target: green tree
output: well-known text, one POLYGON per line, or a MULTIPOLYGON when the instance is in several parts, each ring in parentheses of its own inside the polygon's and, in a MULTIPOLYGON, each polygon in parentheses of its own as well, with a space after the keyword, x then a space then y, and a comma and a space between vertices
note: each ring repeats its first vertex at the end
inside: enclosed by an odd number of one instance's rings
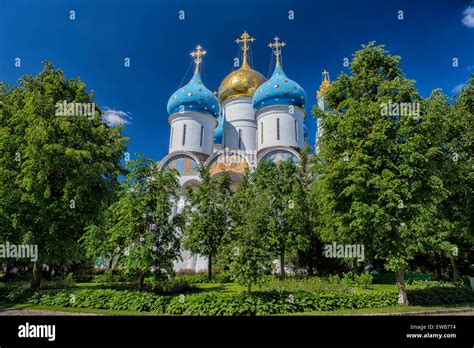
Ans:
POLYGON ((248 173, 239 184, 231 200, 230 207, 231 205, 232 227, 230 240, 231 250, 231 256, 230 271, 236 282, 247 287, 249 294, 252 286, 261 283, 265 273, 271 272, 274 253, 274 249, 273 240, 268 233, 268 229, 269 219, 271 211, 268 203, 271 198, 268 192, 259 192, 255 186, 255 182, 251 181, 250 175, 248 173))
POLYGON ((143 289, 145 273, 151 269, 162 274, 172 274, 173 261, 179 260, 180 256, 181 231, 182 221, 181 216, 173 213, 177 199, 176 192, 178 188, 177 174, 175 170, 167 169, 163 172, 158 170, 155 163, 151 160, 139 155, 137 160, 132 160, 127 164, 129 171, 123 184, 119 199, 110 207, 107 220, 114 223, 103 226, 89 226, 83 240, 84 245, 92 247, 88 252, 93 255, 108 251, 109 256, 119 252, 118 266, 123 268, 127 272, 137 272, 139 289, 143 289), (102 243, 97 244, 94 240, 101 238, 102 243))
POLYGON ((458 265, 467 270, 474 243, 472 213, 474 209, 473 202, 473 186, 472 158, 474 151, 473 142, 474 88, 474 77, 472 75, 452 105, 446 96, 439 91, 434 91, 426 101, 429 112, 438 116, 437 130, 442 133, 442 148, 447 160, 441 161, 443 185, 448 190, 448 195, 442 203, 443 207, 442 214, 439 219, 448 234, 447 241, 441 244, 441 249, 436 256, 438 260, 447 258, 451 266, 453 280, 459 280, 458 265))
POLYGON ((212 264, 213 258, 219 251, 222 245, 224 237, 229 229, 229 215, 228 204, 231 194, 231 177, 226 173, 211 178, 209 171, 201 167, 200 173, 201 181, 198 187, 187 192, 186 197, 187 204, 184 210, 184 214, 186 222, 184 229, 184 246, 193 253, 204 255, 208 258, 208 280, 212 280, 212 264))
POLYGON ((262 201, 262 205, 269 205, 265 209, 270 211, 267 227, 267 233, 273 240, 272 244, 274 245, 275 257, 279 258, 280 268, 280 278, 285 278, 285 255, 301 249, 305 249, 308 245, 308 237, 305 233, 305 229, 309 216, 305 206, 305 189, 302 181, 303 177, 298 172, 298 166, 291 160, 286 160, 277 164, 267 161, 261 162, 251 179, 255 182, 255 188, 259 195, 263 197, 268 197, 268 201, 262 201))
POLYGON ((437 129, 440 115, 428 111, 422 102, 420 116, 417 111, 421 99, 413 86, 414 82, 405 77, 399 65, 400 57, 390 55, 383 47, 370 43, 355 53, 351 65, 352 75, 341 74, 325 95, 330 111, 324 112, 315 107, 312 113, 321 120, 323 131, 320 151, 316 167, 318 196, 313 198, 317 201, 320 214, 321 235, 326 242, 335 241, 346 244, 363 244, 370 258, 383 260, 386 269, 396 272, 400 304, 408 304, 404 283, 404 271, 416 254, 435 250, 439 244, 446 240, 447 234, 438 224, 442 208, 441 203, 449 194, 442 180, 442 164, 447 159, 441 148, 442 142, 437 129), (413 103, 411 112, 400 112, 401 103, 413 103))
POLYGON ((111 203, 119 186, 117 179, 122 171, 120 162, 126 149, 126 139, 121 135, 122 127, 110 128, 101 122, 101 111, 93 104, 93 94, 87 92, 85 84, 78 78, 68 80, 60 69, 55 69, 51 63, 46 62, 42 71, 36 76, 22 76, 17 87, 0 84, 0 240, 18 243, 38 245, 39 258, 33 265, 32 288, 39 288, 41 279, 41 265, 68 265, 82 257, 82 251, 77 242, 83 233, 84 227, 97 221, 101 211, 111 203), (66 103, 84 103, 89 106, 90 114, 78 114, 74 116, 61 116, 58 112, 58 104, 66 103))

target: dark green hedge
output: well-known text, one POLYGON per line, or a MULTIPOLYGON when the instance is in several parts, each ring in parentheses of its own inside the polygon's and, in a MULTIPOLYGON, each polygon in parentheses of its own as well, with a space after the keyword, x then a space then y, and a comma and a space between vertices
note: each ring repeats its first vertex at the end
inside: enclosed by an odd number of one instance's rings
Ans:
POLYGON ((435 281, 427 282, 415 281, 413 284, 408 286, 407 293, 410 304, 423 306, 427 305, 450 304, 474 301, 474 294, 469 286, 457 284, 435 281))

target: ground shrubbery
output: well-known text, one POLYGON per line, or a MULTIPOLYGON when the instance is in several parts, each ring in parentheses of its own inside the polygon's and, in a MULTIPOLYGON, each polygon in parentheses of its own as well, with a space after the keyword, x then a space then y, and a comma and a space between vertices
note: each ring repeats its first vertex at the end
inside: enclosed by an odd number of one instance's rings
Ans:
POLYGON ((173 298, 170 302, 166 309, 166 313, 205 316, 211 316, 260 315, 283 314, 288 313, 312 311, 327 311, 341 309, 370 308, 384 307, 397 304, 397 295, 393 293, 384 292, 369 294, 353 294, 327 293, 313 294, 306 292, 263 292, 248 294, 244 293, 234 294, 230 294, 209 292, 187 296, 184 298, 173 298))
MULTIPOLYGON (((198 291, 194 285, 183 279, 172 279, 170 280, 164 280, 157 282, 146 282, 143 287, 143 291, 164 295, 170 295, 183 293, 194 292, 198 291)), ((137 286, 136 283, 105 283, 97 286, 104 289, 123 290, 136 290, 137 286)))
POLYGON ((273 277, 273 278, 267 280, 265 284, 261 286, 261 289, 265 291, 284 291, 318 293, 342 293, 349 294, 354 293, 354 289, 347 284, 341 283, 331 282, 324 279, 315 277, 298 279, 299 278, 288 278, 284 280, 279 280, 273 277))
POLYGON ((469 286, 459 284, 435 281, 413 281, 411 284, 407 286, 407 291, 410 304, 424 306, 424 305, 439 304, 449 304, 474 301, 474 294, 469 286))
MULTIPOLYGON (((282 288, 252 293, 234 293, 212 292, 192 293, 170 296, 157 295, 153 293, 127 290, 105 289, 81 289, 45 290, 38 292, 34 292, 28 288, 10 285, 6 286, 0 286, 0 302, 25 303, 65 307, 72 307, 94 309, 121 310, 151 312, 158 313, 211 316, 218 315, 266 315, 313 311, 328 311, 342 309, 377 308, 385 307, 397 304, 398 298, 396 292, 378 291, 367 293, 336 291, 325 292, 313 278, 305 281, 298 281, 303 284, 298 289, 296 280, 284 281, 282 288), (311 291, 302 291, 303 287, 311 291)), ((436 282, 415 282, 408 286, 409 300, 414 305, 434 305, 450 303, 460 303, 474 301, 474 296, 469 287, 459 284, 436 282)))
POLYGON ((229 294, 216 292, 207 292, 196 294, 173 296, 161 296, 146 292, 106 289, 89 289, 34 292, 26 288, 8 286, 0 289, 0 301, 46 305, 51 306, 97 309, 139 311, 174 314, 197 315, 264 315, 311 311, 323 311, 352 308, 372 308, 389 306, 395 304, 397 300, 396 294, 387 292, 381 293, 354 295, 331 293, 312 294, 307 292, 286 292, 233 293, 229 294))
MULTIPOLYGON (((169 280, 148 284, 147 292, 133 290, 134 283, 104 284, 104 288, 94 288, 88 289, 68 288, 60 290, 50 288, 35 292, 25 286, 11 285, 0 286, 0 302, 37 304, 51 306, 114 310, 138 311, 182 315, 224 315, 228 316, 245 315, 265 315, 315 311, 329 311, 343 309, 378 308, 396 305, 399 300, 396 291, 357 291, 367 283, 367 279, 361 280, 348 273, 341 278, 322 279, 317 277, 302 279, 291 278, 281 281, 269 277, 267 284, 260 289, 261 291, 248 294, 243 292, 239 293, 209 292, 193 293, 197 288, 184 280, 185 274, 169 280)), ((432 281, 413 281, 406 285, 410 304, 423 306, 444 304, 474 302, 474 295, 469 286, 459 283, 451 283, 432 281)))
MULTIPOLYGON (((189 274, 183 273, 185 274, 179 273, 175 276, 175 279, 185 280, 187 282, 191 284, 194 284, 209 283, 207 274, 201 273, 189 274)), ((221 272, 223 273, 217 273, 213 275, 211 283, 228 283, 232 281, 232 280, 229 274, 227 273, 221 272)))

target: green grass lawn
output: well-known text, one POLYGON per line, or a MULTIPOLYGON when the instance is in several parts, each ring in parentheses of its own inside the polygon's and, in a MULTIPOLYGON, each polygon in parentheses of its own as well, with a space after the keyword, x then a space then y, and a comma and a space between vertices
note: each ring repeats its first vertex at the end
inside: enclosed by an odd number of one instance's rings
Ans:
POLYGON ((357 315, 380 314, 412 313, 427 311, 439 310, 454 309, 474 309, 474 302, 469 303, 440 305, 438 306, 394 306, 379 308, 350 309, 343 310, 329 311, 322 311, 306 312, 294 313, 282 314, 285 316, 348 316, 357 315))
POLYGON ((201 283, 199 284, 195 284, 197 288, 203 291, 214 291, 228 293, 237 293, 246 291, 246 287, 233 283, 201 283))
POLYGON ((131 311, 102 310, 96 309, 75 308, 71 307, 66 307, 50 306, 31 304, 22 304, 0 303, 0 311, 2 309, 9 308, 23 310, 27 309, 32 310, 37 310, 52 311, 72 313, 91 314, 113 316, 167 316, 167 314, 162 314, 149 312, 131 311))

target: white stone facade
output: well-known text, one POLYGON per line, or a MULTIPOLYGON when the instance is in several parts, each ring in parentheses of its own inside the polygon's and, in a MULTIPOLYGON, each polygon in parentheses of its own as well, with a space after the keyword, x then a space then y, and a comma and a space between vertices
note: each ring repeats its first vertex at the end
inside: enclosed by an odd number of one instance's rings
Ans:
POLYGON ((169 153, 180 151, 186 151, 210 155, 213 151, 214 140, 214 130, 217 124, 217 120, 209 114, 206 114, 198 112, 185 112, 181 113, 175 113, 169 117, 170 131, 169 153))
POLYGON ((223 147, 226 148, 238 149, 252 151, 257 149, 256 139, 257 129, 257 125, 255 119, 255 111, 252 104, 252 98, 248 97, 236 97, 223 103, 222 110, 224 122, 223 127, 223 147))
POLYGON ((279 105, 269 106, 260 110, 256 113, 256 117, 258 129, 257 142, 258 140, 258 151, 275 146, 284 146, 296 148, 300 148, 304 146, 304 124, 305 112, 300 108, 295 106, 279 105))

